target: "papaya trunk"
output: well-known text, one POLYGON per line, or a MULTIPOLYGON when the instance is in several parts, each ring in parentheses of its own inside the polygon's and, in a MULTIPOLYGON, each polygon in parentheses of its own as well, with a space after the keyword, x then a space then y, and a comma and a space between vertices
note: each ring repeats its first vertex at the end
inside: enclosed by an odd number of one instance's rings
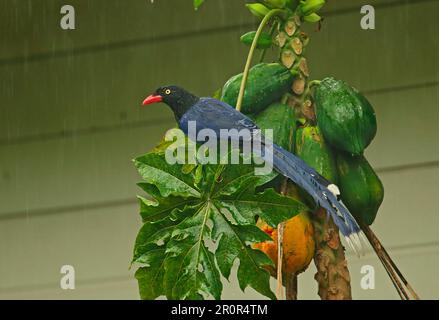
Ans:
POLYGON ((298 284, 297 280, 298 278, 296 274, 289 274, 288 276, 287 274, 286 285, 286 300, 297 300, 298 288, 298 284))
MULTIPOLYGON (((317 270, 315 278, 318 283, 318 293, 322 300, 349 300, 353 297, 351 295, 350 276, 345 257, 344 250, 339 237, 339 231, 331 219, 326 219, 326 212, 322 209, 318 209, 313 220, 314 230, 314 236, 316 245, 314 259, 317 270)), ((292 85, 290 98, 288 100, 288 105, 295 109, 298 115, 302 118, 304 122, 315 123, 315 113, 313 103, 309 90, 309 71, 307 61, 305 57, 306 48, 309 41, 308 36, 301 29, 301 19, 298 15, 294 15, 279 25, 279 32, 274 41, 280 49, 279 61, 296 75, 296 77, 292 85)), ((286 299, 297 299, 297 280, 296 275, 288 275, 286 299)))
POLYGON ((315 278, 318 283, 318 293, 322 300, 352 300, 350 281, 350 275, 347 266, 347 262, 345 258, 344 249, 340 241, 338 229, 331 219, 327 219, 326 215, 326 211, 322 209, 318 209, 314 216, 314 236, 316 244, 316 248, 314 260, 317 270, 315 278))

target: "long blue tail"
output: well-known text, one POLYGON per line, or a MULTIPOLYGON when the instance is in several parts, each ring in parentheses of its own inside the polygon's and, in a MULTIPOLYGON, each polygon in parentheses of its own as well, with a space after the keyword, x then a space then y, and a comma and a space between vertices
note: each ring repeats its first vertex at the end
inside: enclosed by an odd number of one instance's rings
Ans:
POLYGON ((263 152, 263 157, 265 161, 272 164, 275 170, 284 176, 290 179, 309 194, 314 200, 317 205, 325 209, 328 215, 330 215, 344 237, 346 241, 352 248, 357 253, 362 251, 362 247, 360 237, 364 239, 364 235, 355 219, 350 213, 343 203, 338 197, 340 193, 338 187, 323 177, 315 170, 308 165, 301 159, 273 143, 272 155, 269 148, 265 148, 263 152))

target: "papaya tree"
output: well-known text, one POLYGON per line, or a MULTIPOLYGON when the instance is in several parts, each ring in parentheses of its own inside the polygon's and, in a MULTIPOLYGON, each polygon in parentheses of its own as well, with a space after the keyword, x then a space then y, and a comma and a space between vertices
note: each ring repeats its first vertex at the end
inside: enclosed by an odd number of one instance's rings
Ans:
MULTIPOLYGON (((187 150, 201 148, 187 139, 179 146, 184 150, 181 162, 169 163, 165 153, 172 141, 165 139, 151 151, 133 160, 143 180, 138 185, 148 196, 139 196, 140 212, 143 222, 135 243, 133 261, 138 267, 136 274, 142 299, 153 299, 162 296, 172 299, 188 299, 221 298, 223 279, 230 279, 232 267, 238 261, 237 280, 242 291, 249 286, 270 299, 297 299, 297 275, 306 270, 313 259, 317 269, 318 294, 323 299, 351 299, 350 276, 338 228, 326 211, 306 192, 290 180, 274 172, 264 175, 255 174, 255 164, 243 161, 239 165, 223 163, 189 163, 187 150), (276 295, 270 288, 270 276, 277 278, 276 295)), ((310 39, 302 28, 305 23, 321 23, 320 9, 325 5, 325 0, 264 0, 246 5, 250 12, 260 20, 258 30, 246 32, 239 40, 250 48, 243 72, 230 78, 213 96, 252 118, 259 128, 272 130, 274 143, 297 156, 323 178, 331 182, 332 190, 347 207, 355 218, 383 264, 402 299, 418 298, 369 227, 373 223, 384 196, 383 185, 362 153, 375 136, 377 125, 373 108, 363 95, 345 82, 331 78, 311 81, 306 51, 310 39), (275 47, 278 53, 276 61, 265 61, 265 51, 275 47), (254 52, 260 51, 259 62, 252 67, 254 52)), ((246 159, 236 148, 227 157, 237 156, 246 159)), ((194 0, 195 9, 199 8, 204 0, 194 0)))

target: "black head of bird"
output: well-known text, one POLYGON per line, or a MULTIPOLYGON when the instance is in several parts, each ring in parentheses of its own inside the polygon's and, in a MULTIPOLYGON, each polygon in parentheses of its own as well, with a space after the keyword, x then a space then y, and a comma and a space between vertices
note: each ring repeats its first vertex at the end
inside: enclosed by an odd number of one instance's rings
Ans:
POLYGON ((154 93, 149 96, 143 101, 143 105, 146 105, 158 102, 162 102, 168 105, 173 111, 177 119, 178 119, 199 100, 199 98, 185 90, 180 87, 173 85, 163 86, 157 89, 154 93))

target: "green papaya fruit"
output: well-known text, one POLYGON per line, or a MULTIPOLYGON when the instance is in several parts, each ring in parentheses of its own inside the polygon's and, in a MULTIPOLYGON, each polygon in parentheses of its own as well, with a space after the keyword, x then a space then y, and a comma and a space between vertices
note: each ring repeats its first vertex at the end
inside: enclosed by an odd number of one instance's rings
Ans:
POLYGON ((363 155, 354 156, 344 153, 339 153, 336 158, 339 181, 339 185, 342 200, 354 217, 366 224, 371 225, 375 219, 379 208, 384 198, 384 190, 383 185, 379 178, 363 155))
MULTIPOLYGON (((251 68, 249 72, 245 91, 242 104, 241 111, 246 114, 257 113, 272 103, 279 100, 290 89, 294 77, 288 69, 279 63, 260 63, 251 68)), ((223 87, 221 100, 234 107, 236 106, 239 91, 243 75, 241 73, 230 78, 223 87)))
POLYGON ((317 87, 314 95, 316 110, 317 122, 325 138, 330 144, 339 149, 355 155, 362 154, 365 149, 376 135, 377 125, 375 113, 372 107, 365 97, 355 89, 344 82, 331 78, 325 78, 317 87))
POLYGON ((296 155, 298 156, 325 178, 336 185, 337 181, 337 171, 335 159, 333 152, 329 146, 326 143, 323 136, 320 131, 319 127, 315 126, 306 126, 298 129, 296 133, 295 150, 296 155))
MULTIPOLYGON (((325 178, 336 185, 337 182, 337 173, 335 161, 335 158, 332 151, 325 141, 318 127, 316 126, 307 126, 297 129, 295 143, 295 154, 298 156, 325 178)), ((299 189, 299 194, 302 201, 307 204, 310 208, 314 206, 314 201, 311 196, 301 189, 299 189)))
POLYGON ((259 128, 264 129, 273 129, 273 142, 285 149, 291 151, 293 144, 295 124, 296 124, 296 119, 294 110, 289 106, 285 104, 279 103, 274 103, 255 116, 255 121, 259 128))
MULTIPOLYGON (((256 48, 261 49, 265 49, 271 47, 272 43, 272 39, 271 35, 263 31, 260 35, 256 44, 256 48)), ((240 37, 240 41, 245 44, 249 46, 251 46, 253 41, 255 37, 256 31, 252 31, 245 34, 240 37)))
MULTIPOLYGON (((250 116, 258 126, 261 129, 273 129, 273 142, 285 149, 285 150, 292 151, 294 144, 294 135, 296 127, 296 116, 294 110, 288 105, 277 102, 272 104, 262 111, 254 116, 250 116)), ((277 189, 283 182, 285 178, 280 175, 258 190, 258 192, 268 188, 273 188, 277 189)), ((262 134, 266 134, 264 130, 262 134)))

